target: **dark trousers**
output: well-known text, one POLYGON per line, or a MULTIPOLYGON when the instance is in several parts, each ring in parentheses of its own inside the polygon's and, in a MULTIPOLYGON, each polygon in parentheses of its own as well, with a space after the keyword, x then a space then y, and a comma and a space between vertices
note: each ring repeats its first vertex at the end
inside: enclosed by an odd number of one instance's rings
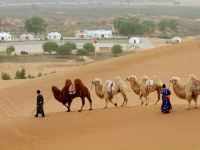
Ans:
POLYGON ((43 118, 45 115, 44 114, 43 105, 37 105, 36 115, 34 116, 38 117, 38 114, 42 114, 43 118))

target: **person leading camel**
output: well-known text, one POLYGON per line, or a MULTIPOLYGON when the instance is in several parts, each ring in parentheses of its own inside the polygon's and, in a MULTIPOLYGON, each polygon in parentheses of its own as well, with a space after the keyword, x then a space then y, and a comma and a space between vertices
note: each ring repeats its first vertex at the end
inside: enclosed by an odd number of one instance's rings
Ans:
POLYGON ((164 113, 169 113, 172 108, 172 106, 170 100, 171 91, 167 88, 165 84, 163 84, 162 89, 163 87, 162 92, 162 100, 161 111, 164 113))
POLYGON ((44 112, 43 106, 44 102, 44 99, 40 91, 41 90, 37 90, 37 101, 36 105, 37 105, 36 113, 35 117, 38 117, 39 114, 42 114, 42 117, 45 117, 44 112))

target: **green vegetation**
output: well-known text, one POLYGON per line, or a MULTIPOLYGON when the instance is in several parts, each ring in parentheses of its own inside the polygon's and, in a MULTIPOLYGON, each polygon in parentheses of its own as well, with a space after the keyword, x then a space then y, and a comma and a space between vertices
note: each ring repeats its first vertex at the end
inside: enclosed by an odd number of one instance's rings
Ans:
POLYGON ((15 51, 15 47, 11 45, 12 46, 7 47, 6 50, 7 55, 9 55, 13 52, 15 51))
POLYGON ((152 34, 156 32, 154 31, 157 31, 169 33, 176 33, 178 29, 179 24, 177 20, 171 19, 165 20, 161 20, 157 25, 155 21, 149 20, 145 20, 141 22, 142 21, 136 18, 130 17, 128 18, 119 18, 114 21, 114 27, 118 30, 119 34, 127 36, 137 35, 152 34))
POLYGON ((85 56, 89 55, 88 50, 87 50, 83 48, 84 49, 79 49, 77 52, 77 53, 78 56, 82 56, 83 59, 83 56, 85 56))
POLYGON ((46 30, 46 29, 47 26, 45 22, 42 18, 35 16, 31 18, 26 20, 25 23, 25 28, 27 32, 31 32, 35 33, 36 36, 37 34, 37 33, 41 32, 45 32, 46 30))
POLYGON ((52 52, 53 51, 58 51, 56 50, 60 47, 59 46, 56 42, 46 42, 44 43, 43 44, 43 49, 44 51, 49 53, 50 55, 52 52))
POLYGON ((90 54, 94 53, 95 52, 95 48, 93 44, 91 43, 85 43, 83 47, 83 48, 87 54, 87 55, 90 54))
POLYGON ((1 79, 4 80, 11 80, 11 78, 9 74, 8 73, 4 73, 4 71, 1 76, 1 79))
POLYGON ((38 77, 41 77, 42 75, 41 71, 39 74, 38 72, 38 77))
POLYGON ((16 79, 26 79, 26 72, 24 68, 22 68, 21 71, 16 71, 15 78, 16 79))
POLYGON ((60 46, 57 50, 57 54, 62 55, 71 55, 73 49, 74 50, 77 48, 75 43, 72 43, 68 42, 60 46))
POLYGON ((112 53, 116 56, 120 54, 122 54, 122 49, 121 45, 113 45, 113 47, 111 49, 112 53))

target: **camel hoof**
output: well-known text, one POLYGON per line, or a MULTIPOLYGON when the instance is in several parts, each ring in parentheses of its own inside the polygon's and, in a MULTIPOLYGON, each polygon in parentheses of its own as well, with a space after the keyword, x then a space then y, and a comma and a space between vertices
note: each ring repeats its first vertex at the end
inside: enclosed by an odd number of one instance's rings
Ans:
POLYGON ((91 110, 92 110, 92 108, 88 109, 91 110))
POLYGON ((149 104, 144 104, 147 106, 149 104))
POLYGON ((107 107, 104 107, 104 109, 107 109, 107 107))
POLYGON ((83 110, 78 110, 78 112, 81 112, 83 110))
POLYGON ((70 110, 67 110, 67 112, 70 112, 70 110))
POLYGON ((117 107, 117 103, 113 104, 116 106, 114 107, 117 107))

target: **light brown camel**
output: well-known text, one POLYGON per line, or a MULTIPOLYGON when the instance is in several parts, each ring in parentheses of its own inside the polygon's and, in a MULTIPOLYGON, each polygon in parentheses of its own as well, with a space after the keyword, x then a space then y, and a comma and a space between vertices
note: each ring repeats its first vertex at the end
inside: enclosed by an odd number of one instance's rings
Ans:
POLYGON ((155 76, 154 75, 153 80, 151 80, 146 76, 143 77, 141 82, 139 82, 137 77, 134 75, 130 75, 127 79, 128 82, 129 80, 132 89, 134 93, 140 96, 141 104, 142 106, 144 102, 142 99, 142 97, 144 97, 146 101, 146 105, 148 105, 149 101, 149 97, 148 97, 150 93, 157 91, 158 98, 156 103, 154 104, 157 104, 159 102, 162 89, 162 83, 159 77, 155 76))
POLYGON ((103 83, 102 82, 100 79, 96 78, 92 81, 92 83, 95 87, 95 91, 98 97, 102 99, 105 99, 106 104, 105 108, 107 108, 108 101, 109 102, 110 102, 116 107, 117 107, 117 103, 113 103, 112 99, 116 94, 121 93, 124 99, 124 101, 122 105, 123 106, 127 106, 128 98, 127 99, 127 94, 128 88, 124 81, 119 77, 117 77, 113 80, 115 81, 107 80, 103 83))
POLYGON ((172 77, 170 81, 170 82, 172 85, 174 92, 176 95, 178 97, 182 99, 186 99, 188 103, 188 106, 187 108, 189 111, 190 107, 192 100, 194 100, 195 104, 195 108, 197 108, 197 99, 199 94, 200 96, 200 81, 196 79, 197 78, 193 75, 189 75, 188 80, 185 85, 181 84, 180 78, 178 77, 172 77))
POLYGON ((63 105, 67 107, 68 110, 66 111, 70 112, 70 107, 73 99, 77 97, 80 97, 82 101, 82 105, 80 110, 78 111, 82 111, 83 108, 85 104, 85 97, 87 98, 90 104, 90 109, 88 110, 92 110, 92 102, 88 88, 84 85, 80 79, 76 79, 74 80, 74 84, 71 83, 73 82, 69 79, 67 79, 65 83, 64 89, 60 90, 55 86, 52 86, 52 91, 54 96, 56 100, 63 104, 63 105))

